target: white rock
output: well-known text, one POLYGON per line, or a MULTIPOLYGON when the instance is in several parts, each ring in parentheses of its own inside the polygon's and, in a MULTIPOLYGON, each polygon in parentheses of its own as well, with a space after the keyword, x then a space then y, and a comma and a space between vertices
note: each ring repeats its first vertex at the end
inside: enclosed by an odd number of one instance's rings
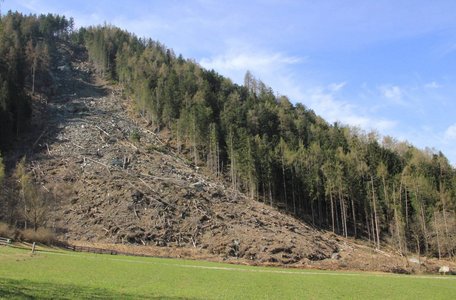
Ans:
POLYGON ((412 263, 419 264, 420 264, 420 263, 419 259, 415 258, 409 258, 408 261, 412 263))
POLYGON ((439 270, 439 273, 443 273, 444 275, 450 271, 449 267, 447 266, 441 266, 439 270))

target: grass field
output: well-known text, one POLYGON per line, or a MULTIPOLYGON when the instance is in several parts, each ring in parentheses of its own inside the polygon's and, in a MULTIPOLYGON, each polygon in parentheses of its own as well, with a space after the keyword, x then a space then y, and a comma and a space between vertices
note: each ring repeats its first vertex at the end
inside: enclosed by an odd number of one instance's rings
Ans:
POLYGON ((31 299, 35 298, 80 299, 110 299, 114 298, 131 299, 323 299, 456 299, 456 277, 391 275, 387 274, 353 273, 253 267, 187 260, 104 255, 68 252, 64 251, 40 252, 32 256, 30 251, 8 247, 0 247, 0 298, 31 299))

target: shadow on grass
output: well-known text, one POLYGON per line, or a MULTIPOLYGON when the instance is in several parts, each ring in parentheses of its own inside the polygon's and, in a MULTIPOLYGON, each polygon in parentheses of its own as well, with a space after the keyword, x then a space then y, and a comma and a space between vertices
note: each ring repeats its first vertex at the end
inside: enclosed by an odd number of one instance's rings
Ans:
POLYGON ((151 295, 136 295, 116 292, 101 288, 96 288, 67 284, 49 283, 37 282, 26 280, 17 280, 5 278, 0 278, 0 299, 189 299, 191 298, 159 296, 151 295))

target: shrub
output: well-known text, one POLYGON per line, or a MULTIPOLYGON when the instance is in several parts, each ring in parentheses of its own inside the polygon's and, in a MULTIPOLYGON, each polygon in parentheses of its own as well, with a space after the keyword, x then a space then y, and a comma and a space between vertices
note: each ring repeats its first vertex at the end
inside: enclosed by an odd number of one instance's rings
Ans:
POLYGON ((161 153, 168 154, 170 153, 166 147, 152 144, 151 144, 146 147, 146 151, 149 153, 154 153, 152 152, 157 151, 161 153))
POLYGON ((14 230, 9 227, 8 224, 2 223, 0 221, 0 237, 9 238, 11 239, 14 238, 14 230))
POLYGON ((134 131, 130 133, 130 140, 135 143, 139 143, 140 141, 141 136, 140 135, 139 131, 135 130, 134 131))
POLYGON ((36 232, 32 229, 21 230, 21 235, 20 235, 22 240, 24 241, 31 242, 36 242, 44 244, 51 244, 55 242, 56 238, 54 234, 50 229, 44 228, 38 228, 36 232))

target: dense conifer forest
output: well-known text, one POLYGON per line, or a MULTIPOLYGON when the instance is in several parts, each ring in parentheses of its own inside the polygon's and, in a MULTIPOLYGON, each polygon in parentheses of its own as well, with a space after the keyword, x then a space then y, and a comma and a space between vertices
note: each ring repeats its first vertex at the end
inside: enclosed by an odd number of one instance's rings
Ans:
MULTIPOLYGON (((196 165, 205 167, 215 176, 230 183, 232 188, 246 193, 252 198, 283 210, 317 227, 327 229, 343 236, 367 239, 377 248, 389 246, 402 253, 413 252, 440 257, 453 257, 456 253, 456 170, 441 152, 418 149, 408 143, 337 123, 329 124, 309 108, 275 92, 247 71, 242 87, 212 70, 206 70, 193 60, 184 58, 158 42, 142 38, 110 25, 82 28, 74 32, 71 19, 56 15, 26 16, 11 12, 1 17, 0 33, 0 144, 4 151, 11 142, 26 129, 31 111, 30 103, 37 88, 44 93, 52 93, 52 77, 49 72, 56 41, 61 40, 85 47, 99 75, 121 86, 126 97, 131 98, 137 112, 149 120, 155 131, 169 134, 177 152, 187 156, 196 165)), ((0 163, 0 180, 4 173, 0 163)))
POLYGON ((73 21, 62 16, 49 14, 37 16, 36 15, 26 16, 16 12, 9 12, 1 17, 0 30, 0 149, 6 149, 12 139, 16 137, 26 129, 31 113, 31 99, 37 91, 44 93, 50 93, 52 88, 52 78, 49 71, 53 53, 56 46, 56 41, 68 35, 72 27, 73 21))

